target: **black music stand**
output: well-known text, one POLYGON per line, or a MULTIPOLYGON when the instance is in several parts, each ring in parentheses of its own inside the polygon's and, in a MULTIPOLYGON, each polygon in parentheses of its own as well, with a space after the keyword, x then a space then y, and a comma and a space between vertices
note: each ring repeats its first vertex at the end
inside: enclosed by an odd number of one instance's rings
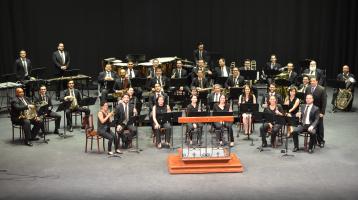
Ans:
POLYGON ((187 85, 187 79, 186 77, 184 78, 171 78, 170 81, 170 85, 171 87, 175 87, 175 89, 177 89, 182 86, 185 87, 183 86, 187 85))
POLYGON ((264 71, 267 76, 267 77, 271 77, 271 78, 279 74, 281 72, 279 70, 271 69, 268 69, 264 70, 264 71))
POLYGON ((160 121, 162 125, 163 122, 169 122, 171 126, 171 148, 169 149, 173 150, 179 148, 173 146, 174 144, 173 139, 174 141, 173 132, 173 124, 174 122, 178 122, 178 118, 182 116, 182 112, 168 112, 170 113, 166 113, 158 114, 157 119, 159 123, 160 121))
POLYGON ((216 77, 215 79, 215 83, 221 85, 223 87, 225 87, 225 83, 229 77, 216 77))
POLYGON ((61 135, 60 133, 59 136, 62 136, 64 139, 68 137, 70 137, 66 135, 66 128, 67 130, 66 121, 66 110, 70 105, 71 102, 69 101, 62 101, 64 102, 60 103, 56 111, 57 112, 63 111, 64 121, 63 127, 64 129, 64 133, 61 135))
MULTIPOLYGON (((132 123, 138 127, 139 126, 138 124, 144 121, 147 115, 136 115, 138 116, 134 116, 130 117, 130 118, 127 124, 131 124, 132 123)), ((140 151, 144 151, 143 150, 139 148, 139 132, 137 128, 136 143, 136 148, 134 150, 132 149, 129 150, 129 152, 133 152, 140 153, 140 151)))
MULTIPOLYGON (((238 118, 239 116, 240 118, 240 114, 245 113, 251 113, 251 114, 255 112, 258 112, 259 110, 259 104, 244 103, 246 104, 241 104, 239 108, 238 118)), ((253 139, 250 139, 250 134, 252 134, 252 132, 248 134, 247 140, 251 140, 251 146, 255 145, 253 143, 253 139)))
POLYGON ((243 93, 242 90, 244 88, 238 87, 231 87, 229 90, 229 98, 232 100, 237 100, 242 93, 243 93))
MULTIPOLYGON (((233 112, 229 112, 225 111, 223 112, 217 111, 213 111, 212 114, 212 116, 233 116, 233 112)), ((221 126, 221 134, 225 133, 224 132, 224 128, 225 127, 221 126)), ((231 148, 229 148, 229 156, 231 153, 231 148)), ((228 133, 228 140, 230 139, 230 135, 228 133)))
POLYGON ((291 85, 290 81, 289 81, 285 79, 279 79, 275 80, 275 82, 276 86, 281 87, 287 87, 291 85))
MULTIPOLYGON (((294 117, 290 117, 286 116, 284 117, 286 122, 287 126, 297 126, 299 124, 299 120, 298 117, 292 116, 294 117)), ((281 153, 285 153, 281 156, 284 157, 295 156, 292 154, 288 154, 288 140, 289 138, 286 134, 285 140, 286 138, 285 145, 285 149, 281 149, 281 153)))
MULTIPOLYGON (((264 124, 265 122, 274 123, 275 120, 274 115, 274 114, 263 112, 254 112, 254 115, 257 120, 261 121, 264 126, 264 124)), ((260 151, 258 152, 266 151, 270 151, 270 149, 265 149, 261 146, 260 146, 256 148, 260 151)), ((266 137, 265 135, 264 137, 266 137)))
MULTIPOLYGON (((199 103, 201 100, 201 104, 204 105, 208 106, 207 103, 208 105, 208 101, 207 97, 209 92, 208 90, 203 90, 199 92, 198 99, 199 103)), ((203 109, 203 106, 202 107, 203 109)), ((204 109, 205 111, 205 108, 204 109)))
POLYGON ((64 70, 63 73, 63 77, 70 77, 77 76, 79 74, 80 70, 81 69, 67 69, 69 70, 64 70))
POLYGON ((90 106, 95 104, 97 99, 97 97, 86 97, 88 98, 83 98, 79 103, 80 106, 90 106))
POLYGON ((130 80, 131 86, 134 87, 139 87, 143 89, 144 87, 145 89, 147 78, 142 78, 136 77, 131 79, 130 80))
POLYGON ((329 84, 334 88, 339 89, 346 89, 346 85, 345 81, 337 80, 329 80, 329 84))
POLYGON ((44 78, 43 75, 45 74, 46 68, 44 67, 40 67, 42 68, 35 68, 31 70, 31 75, 38 79, 40 78, 38 77, 44 78))
POLYGON ((115 83, 115 80, 104 80, 104 88, 107 89, 108 93, 113 93, 114 92, 113 87, 115 83))
POLYGON ((257 78, 257 70, 240 70, 240 75, 244 77, 244 80, 256 80, 257 78))

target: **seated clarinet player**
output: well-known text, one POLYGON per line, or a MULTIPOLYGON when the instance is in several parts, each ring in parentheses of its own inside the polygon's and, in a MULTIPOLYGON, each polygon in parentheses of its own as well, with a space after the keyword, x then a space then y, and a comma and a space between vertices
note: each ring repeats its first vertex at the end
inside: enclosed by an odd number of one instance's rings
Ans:
MULTIPOLYGON (((213 112, 232 112, 232 109, 229 103, 227 103, 226 97, 223 95, 221 95, 218 103, 214 104, 213 108, 213 112)), ((230 122, 216 122, 212 125, 214 125, 215 129, 227 128, 229 133, 230 147, 234 146, 234 139, 233 134, 232 123, 230 122)), ((217 133, 217 137, 219 140, 220 145, 224 145, 223 144, 222 138, 223 134, 221 131, 221 133, 217 133)))
POLYGON ((165 104, 165 100, 164 96, 159 96, 157 99, 156 104, 153 108, 152 116, 153 120, 153 129, 155 130, 156 144, 158 149, 162 148, 161 130, 159 129, 164 128, 165 130, 165 142, 163 145, 168 148, 170 147, 171 127, 170 123, 166 121, 157 121, 159 120, 158 117, 159 114, 167 113, 171 112, 170 106, 165 104))
MULTIPOLYGON (((245 85, 243 89, 243 95, 242 93, 239 97, 239 102, 238 100, 239 107, 243 104, 255 104, 257 103, 256 98, 251 87, 249 85, 245 85)), ((252 128, 252 114, 250 113, 242 113, 242 121, 245 135, 248 135, 252 133, 251 126, 252 128)))
POLYGON ((297 117, 300 117, 302 124, 295 128, 292 133, 293 134, 294 146, 293 152, 295 152, 299 150, 299 145, 298 134, 302 133, 303 131, 307 131, 310 135, 309 148, 308 152, 313 154, 313 150, 315 143, 316 145, 316 139, 317 135, 316 134, 317 128, 319 121, 320 115, 320 111, 318 107, 313 104, 314 100, 314 98, 312 94, 307 94, 306 97, 306 105, 302 105, 301 107, 301 111, 303 112, 297 112, 297 117))
POLYGON ((122 140, 122 147, 126 149, 127 148, 129 148, 132 142, 132 138, 137 135, 137 128, 134 124, 134 121, 131 121, 130 118, 136 115, 137 115, 137 111, 133 103, 132 105, 129 101, 129 97, 130 98, 128 93, 125 93, 122 98, 122 102, 121 103, 117 105, 115 113, 115 120, 117 133, 118 133, 122 140), (127 130, 130 132, 125 132, 123 131, 127 130))
MULTIPOLYGON (((297 88, 294 86, 293 86, 289 88, 289 96, 286 97, 284 103, 284 105, 288 105, 288 109, 286 115, 290 117, 294 117, 299 110, 299 106, 300 102, 299 98, 296 97, 297 92, 297 88)), ((291 134, 293 129, 293 126, 289 126, 288 129, 288 138, 291 134)))
POLYGON ((133 105, 136 109, 139 115, 141 112, 142 102, 139 100, 138 99, 135 95, 135 93, 134 88, 130 87, 127 92, 129 96, 129 103, 132 104, 133 104, 133 105))
POLYGON ((123 153, 119 150, 118 146, 119 142, 117 137, 115 133, 112 132, 110 128, 111 118, 114 114, 113 112, 109 112, 108 105, 108 103, 104 101, 103 100, 100 104, 100 111, 99 111, 97 116, 98 116, 97 130, 98 134, 99 135, 108 140, 108 153, 109 155, 113 155, 112 148, 112 144, 113 142, 116 150, 116 153, 123 153))
MULTIPOLYGON (((275 144, 276 136, 281 128, 282 128, 282 125, 273 123, 274 122, 265 122, 260 128, 260 134, 262 138, 262 147, 267 147, 266 134, 269 133, 271 134, 271 146, 275 148, 275 144)), ((269 102, 268 106, 264 109, 264 113, 266 113, 274 115, 278 115, 283 116, 283 110, 281 105, 279 104, 277 104, 277 100, 276 96, 270 96, 269 98, 269 102)))
POLYGON ((69 80, 67 86, 68 87, 64 92, 64 97, 60 99, 63 101, 69 102, 69 106, 66 109, 66 111, 67 125, 71 133, 73 131, 72 122, 72 117, 71 113, 76 112, 82 112, 86 113, 82 121, 82 127, 80 128, 84 129, 89 122, 89 118, 90 112, 89 108, 79 106, 79 102, 80 102, 82 98, 80 93, 79 90, 74 88, 74 80, 69 80))
MULTIPOLYGON (((41 86, 39 91, 38 95, 34 97, 34 100, 35 104, 43 105, 47 105, 44 110, 42 110, 40 109, 38 113, 41 116, 46 116, 51 117, 55 119, 55 128, 53 133, 55 134, 59 134, 59 132, 58 130, 60 126, 61 120, 61 115, 51 110, 53 106, 51 98, 47 93, 47 89, 46 86, 41 86)), ((42 129, 42 130, 44 134, 44 129, 42 129)))
POLYGON ((36 109, 35 105, 32 104, 28 98, 24 96, 24 92, 22 88, 16 88, 16 95, 11 101, 11 119, 12 123, 21 125, 22 126, 25 137, 25 145, 30 146, 33 144, 29 141, 34 141, 40 139, 35 136, 37 136, 40 129, 43 125, 43 123, 42 119, 38 117, 36 113, 36 109), (32 130, 31 128, 31 123, 33 126, 32 130))
MULTIPOLYGON (((189 140, 190 145, 194 143, 192 142, 193 138, 193 134, 195 131, 196 129, 197 137, 197 143, 200 147, 201 143, 201 141, 203 124, 201 123, 189 123, 187 124, 188 128, 188 132, 190 141, 189 140)), ((201 112, 201 109, 198 101, 198 97, 196 95, 192 95, 194 96, 191 96, 191 102, 187 107, 186 111, 188 116, 190 113, 197 112, 201 112)))
POLYGON ((111 92, 112 88, 107 88, 107 82, 110 81, 114 81, 119 78, 117 74, 118 73, 113 72, 112 69, 112 65, 108 63, 105 66, 105 71, 99 73, 98 79, 98 83, 100 84, 101 97, 101 101, 106 101, 107 97, 109 92, 111 92))
POLYGON ((149 101, 150 111, 155 104, 156 103, 159 96, 163 96, 166 104, 167 102, 168 104, 168 96, 163 90, 160 84, 158 83, 156 83, 154 87, 155 88, 154 92, 151 93, 149 97, 149 101))

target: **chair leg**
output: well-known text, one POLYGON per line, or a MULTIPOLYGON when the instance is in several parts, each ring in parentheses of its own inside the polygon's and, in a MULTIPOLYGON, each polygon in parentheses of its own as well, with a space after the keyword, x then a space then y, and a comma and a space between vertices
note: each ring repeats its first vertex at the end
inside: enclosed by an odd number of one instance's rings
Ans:
POLYGON ((102 138, 103 144, 103 149, 105 153, 105 138, 102 138))
POLYGON ((93 136, 91 136, 91 151, 93 148, 93 136))
POLYGON ((99 154, 100 152, 99 141, 100 139, 98 135, 96 139, 97 141, 97 150, 99 154))
POLYGON ((14 142, 14 126, 12 126, 12 142, 14 142))
POLYGON ((87 153, 88 139, 87 135, 86 137, 86 141, 85 148, 85 152, 87 153))

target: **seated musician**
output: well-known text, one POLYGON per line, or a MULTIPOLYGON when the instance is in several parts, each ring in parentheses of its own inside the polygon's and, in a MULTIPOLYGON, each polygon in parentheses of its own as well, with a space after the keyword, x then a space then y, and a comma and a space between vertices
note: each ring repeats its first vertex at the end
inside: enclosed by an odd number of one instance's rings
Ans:
POLYGON ((120 136, 122 140, 122 147, 125 148, 131 147, 130 146, 132 142, 132 138, 137 135, 137 127, 134 125, 134 121, 130 120, 130 118, 138 114, 136 109, 133 104, 132 105, 129 101, 129 94, 125 93, 122 98, 122 102, 121 103, 117 105, 114 118, 116 125, 116 129, 120 136), (130 133, 125 133, 124 130, 128 130, 129 132, 130 133))
MULTIPOLYGON (((47 93, 47 89, 46 86, 41 86, 39 91, 38 95, 35 96, 34 99, 35 104, 44 105, 46 105, 44 110, 40 109, 38 113, 40 117, 41 116, 47 116, 55 119, 55 128, 53 133, 55 134, 59 134, 58 130, 60 127, 61 119, 61 115, 51 110, 53 106, 51 98, 47 93)), ((44 132, 44 129, 41 130, 44 132)))
POLYGON ((84 129, 89 122, 89 118, 90 112, 89 108, 79 106, 79 103, 82 99, 81 95, 79 91, 79 90, 74 88, 74 80, 69 80, 67 86, 68 88, 63 92, 64 96, 65 97, 61 98, 63 102, 64 101, 69 102, 69 105, 66 109, 66 111, 67 125, 71 133, 73 131, 72 122, 72 117, 71 113, 76 112, 82 112, 86 113, 82 121, 82 127, 80 128, 84 129))
POLYGON ((163 89, 163 90, 167 90, 169 87, 169 78, 168 78, 164 75, 162 75, 162 69, 159 67, 157 67, 155 73, 155 77, 151 79, 151 81, 150 85, 151 91, 155 91, 155 84, 160 84, 163 89))
POLYGON ((169 102, 168 101, 168 96, 163 90, 160 84, 158 83, 156 83, 154 88, 155 88, 154 92, 151 93, 149 97, 149 105, 151 109, 155 104, 156 103, 159 96, 163 96, 165 100, 165 103, 169 102))
POLYGON ((299 83, 297 83, 297 79, 298 75, 297 74, 294 70, 294 66, 292 62, 289 62, 287 65, 288 81, 291 83, 289 84, 295 86, 299 83))
POLYGON ((112 144, 113 142, 116 150, 116 153, 122 153, 119 149, 118 147, 119 141, 116 134, 110 129, 111 118, 114 114, 114 112, 109 112, 108 105, 108 103, 104 101, 103 100, 100 104, 100 110, 97 115, 98 117, 97 129, 98 135, 99 135, 108 140, 108 153, 109 155, 113 155, 112 148, 112 144))
MULTIPOLYGON (((351 73, 348 65, 344 65, 342 68, 342 73, 338 74, 337 76, 337 80, 342 81, 344 81, 346 85, 346 89, 352 94, 352 98, 345 109, 343 110, 346 111, 350 111, 352 107, 354 96, 355 78, 355 76, 351 73)), ((336 101, 338 93, 343 91, 340 89, 338 89, 334 88, 333 93, 332 103, 333 107, 333 111, 335 112, 337 108, 336 107, 336 101)))
POLYGON ((222 89, 220 85, 218 84, 214 84, 213 88, 213 92, 209 94, 208 93, 207 99, 208 97, 208 102, 211 103, 215 103, 219 102, 219 99, 221 95, 225 95, 221 92, 222 89))
POLYGON ((122 93, 120 92, 124 93, 127 90, 129 86, 129 81, 127 73, 126 75, 126 70, 122 69, 120 71, 120 76, 119 78, 115 80, 115 82, 113 86, 113 89, 115 93, 122 93))
POLYGON ((225 59, 224 58, 220 58, 218 62, 219 63, 219 67, 216 67, 215 70, 215 77, 229 77, 230 73, 230 68, 226 66, 225 61, 225 59))
MULTIPOLYGON (((245 85, 243 88, 243 95, 242 93, 239 97, 239 102, 238 100, 239 107, 243 104, 257 104, 256 97, 253 93, 253 92, 252 88, 248 85, 245 85)), ((252 133, 251 126, 252 128, 252 114, 250 113, 242 113, 242 121, 245 135, 248 135, 252 133)))
MULTIPOLYGON (((30 76, 32 68, 31 60, 26 57, 26 51, 24 50, 20 50, 19 54, 19 58, 17 59, 16 60, 14 64, 14 71, 16 75, 17 81, 22 82, 23 82, 26 80, 30 80, 31 77, 30 76)), ((30 96, 30 89, 31 89, 29 85, 26 85, 26 90, 25 88, 26 96, 30 96)))
POLYGON ((245 59, 244 62, 244 66, 240 67, 240 70, 251 70, 251 63, 250 59, 245 59))
MULTIPOLYGON (((183 64, 181 60, 177 60, 176 63, 176 68, 172 70, 172 74, 171 77, 172 79, 176 78, 174 79, 183 78, 187 78, 187 72, 183 67, 182 68, 183 64)), ((189 93, 189 87, 185 85, 181 86, 179 88, 175 88, 177 91, 182 93, 185 92, 189 93)))
POLYGON ((203 59, 199 59, 198 61, 198 65, 197 66, 193 68, 192 79, 196 78, 198 75, 198 71, 202 71, 205 77, 209 78, 208 79, 212 77, 213 73, 207 66, 207 65, 203 59))
POLYGON ((171 112, 170 106, 165 103, 165 97, 163 96, 159 96, 157 99, 156 104, 153 108, 152 118, 153 120, 153 128, 155 131, 156 142, 157 148, 162 148, 161 130, 159 129, 164 128, 165 128, 165 140, 164 145, 169 148, 170 147, 171 127, 170 123, 166 121, 158 121, 158 114, 161 114, 171 112))
MULTIPOLYGON (((203 124, 201 123, 188 123, 188 131, 190 142, 188 143, 192 144, 193 136, 194 131, 197 130, 197 143, 200 147, 201 143, 201 141, 203 124)), ((191 113, 196 112, 200 112, 202 111, 198 101, 198 97, 196 95, 192 95, 194 96, 191 96, 191 103, 188 105, 186 111, 188 116, 191 113)))
POLYGON ((152 62, 153 66, 152 64, 152 68, 148 68, 147 74, 147 78, 149 79, 153 79, 156 75, 156 68, 158 68, 160 63, 159 64, 159 60, 157 59, 153 59, 152 62))
MULTIPOLYGON (((282 125, 278 124, 276 124, 273 122, 265 122, 260 128, 260 135, 262 138, 262 147, 267 147, 267 145, 266 134, 269 133, 271 134, 271 146, 275 148, 275 144, 276 136, 281 128, 282 128, 282 125)), ((277 100, 276 96, 270 96, 269 98, 269 102, 268 106, 264 109, 264 113, 268 113, 269 114, 283 116, 283 110, 281 105, 279 104, 277 104, 277 100)))
POLYGON ((105 66, 105 71, 99 73, 98 79, 98 83, 100 84, 101 97, 101 101, 105 101, 107 98, 109 92, 111 92, 112 88, 107 88, 107 81, 114 81, 119 78, 117 73, 113 72, 112 69, 112 65, 108 63, 105 66))
MULTIPOLYGON (((229 103, 227 103, 226 97, 223 95, 221 95, 218 103, 214 104, 213 108, 213 112, 232 112, 232 109, 229 103)), ((230 122, 216 122, 213 124, 215 129, 227 128, 229 133, 230 147, 234 146, 234 139, 233 134, 232 123, 230 122)), ((222 137, 224 133, 221 132, 217 133, 217 137, 219 140, 220 145, 223 145, 222 137)))
POLYGON ((195 88, 197 87, 191 87, 190 96, 191 97, 195 95, 196 96, 200 95, 199 94, 197 89, 195 88))
POLYGON ((38 140, 37 136, 40 129, 43 125, 43 121, 39 118, 38 117, 32 118, 28 118, 29 115, 26 115, 25 112, 28 112, 30 115, 30 112, 35 112, 36 114, 36 110, 35 106, 31 103, 30 99, 24 96, 24 92, 22 88, 16 88, 16 95, 11 101, 11 119, 12 123, 17 124, 22 126, 25 137, 25 145, 29 146, 33 146, 32 145, 31 141, 38 140), (32 130, 31 128, 31 123, 33 126, 32 130))
POLYGON ((203 71, 199 70, 197 74, 198 76, 198 77, 193 79, 191 85, 191 87, 196 87, 199 92, 200 92, 200 90, 206 89, 210 87, 209 84, 208 80, 204 77, 204 75, 203 71))
POLYGON ((294 146, 293 152, 295 152, 299 150, 299 145, 298 134, 303 133, 301 132, 306 131, 310 134, 309 149, 309 153, 313 153, 313 148, 316 143, 317 134, 316 134, 320 116, 320 111, 318 107, 313 104, 314 100, 314 98, 312 94, 307 94, 306 97, 306 105, 302 105, 301 107, 301 111, 303 112, 297 112, 297 117, 300 117, 302 124, 295 128, 292 133, 293 134, 294 146))
POLYGON ((310 83, 310 79, 307 75, 303 75, 302 79, 302 83, 299 87, 298 92, 306 93, 304 92, 306 92, 306 88, 308 87, 310 83))
POLYGON ((282 99, 281 95, 276 92, 276 87, 275 83, 271 83, 270 85, 269 83, 269 91, 266 93, 264 95, 262 99, 261 104, 262 108, 266 108, 268 104, 269 100, 270 95, 271 96, 275 96, 277 101, 277 104, 281 104, 282 100, 282 99))
MULTIPOLYGON (((135 69, 134 70, 134 65, 133 61, 128 61, 127 66, 126 73, 128 76, 130 83, 131 87, 132 85, 132 79, 135 78, 139 78, 141 77, 139 71, 135 69)), ((141 87, 133 87, 133 88, 135 92, 136 97, 140 99, 142 98, 142 95, 143 91, 141 87)))
MULTIPOLYGON (((281 69, 281 64, 277 63, 277 58, 275 54, 272 54, 270 58, 270 62, 267 62, 265 68, 264 67, 264 72, 265 74, 265 70, 275 70, 277 71, 281 69)), ((266 77, 267 83, 269 84, 273 83, 274 79, 273 81, 272 77, 266 77)))
POLYGON ((142 105, 142 102, 139 100, 138 99, 135 95, 135 92, 133 88, 131 87, 129 87, 127 92, 129 96, 129 103, 132 104, 133 104, 133 105, 136 109, 138 112, 138 114, 140 114, 142 105))
POLYGON ((240 76, 240 70, 236 67, 234 67, 232 71, 233 73, 234 74, 230 76, 225 83, 225 88, 230 89, 232 87, 239 87, 243 85, 244 85, 244 77, 242 76, 240 76))
MULTIPOLYGON (((290 117, 294 117, 299 110, 300 99, 296 97, 297 92, 297 88, 294 86, 293 86, 289 88, 289 96, 286 97, 284 103, 282 104, 287 105, 288 105, 288 109, 286 115, 290 117)), ((288 136, 290 136, 292 132, 293 128, 291 125, 289 128, 288 126, 288 136)))
POLYGON ((312 60, 310 62, 309 68, 304 70, 303 73, 303 75, 308 75, 310 78, 315 77, 318 82, 318 84, 324 86, 325 84, 325 76, 323 70, 317 68, 317 64, 316 61, 312 60))

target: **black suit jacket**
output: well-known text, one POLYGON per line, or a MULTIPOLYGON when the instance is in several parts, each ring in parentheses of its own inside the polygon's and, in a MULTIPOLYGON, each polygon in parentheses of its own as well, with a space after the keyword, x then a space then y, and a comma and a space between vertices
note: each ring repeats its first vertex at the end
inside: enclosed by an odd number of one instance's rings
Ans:
MULTIPOLYGON (((163 89, 167 89, 168 88, 170 83, 170 79, 167 77, 163 75, 161 76, 162 82, 163 85, 161 85, 163 89)), ((151 79, 150 83, 150 87, 153 88, 154 88, 154 87, 156 83, 160 83, 158 78, 155 75, 155 77, 151 79)))
POLYGON ((273 68, 274 69, 271 69, 271 62, 267 62, 265 68, 265 70, 278 70, 281 68, 281 64, 277 63, 276 62, 273 68))
MULTIPOLYGON (((191 84, 191 87, 200 87, 200 83, 198 78, 194 78, 191 84)), ((209 87, 209 83, 206 78, 203 78, 202 82, 203 80, 203 88, 207 88, 209 87)))
MULTIPOLYGON (((234 76, 230 76, 225 83, 225 87, 227 88, 230 87, 234 87, 235 85, 235 81, 233 77, 234 76)), ((243 76, 239 76, 237 80, 237 83, 238 81, 240 87, 243 86, 245 81, 244 82, 244 78, 243 76)))
MULTIPOLYGON (((151 92, 149 98, 149 102, 150 108, 151 110, 153 106, 156 105, 157 96, 156 93, 151 92)), ((159 93, 161 94, 159 95, 164 96, 164 103, 167 104, 168 100, 168 95, 166 93, 162 92, 159 93)))
POLYGON ((135 69, 132 69, 134 73, 134 76, 136 77, 130 77, 129 72, 127 67, 126 71, 126 75, 127 73, 128 77, 133 78, 139 78, 140 76, 139 71, 135 69))
MULTIPOLYGON (((319 122, 319 117, 320 111, 318 107, 314 105, 313 104, 310 112, 308 116, 309 116, 310 126, 314 126, 312 127, 316 128, 319 122)), ((301 105, 301 119, 302 121, 303 119, 304 114, 305 116, 305 111, 306 105, 301 105)), ((302 124, 304 124, 303 120, 302 122, 302 124)))
MULTIPOLYGON (((205 62, 209 62, 210 57, 208 52, 205 50, 203 50, 202 55, 202 57, 205 62)), ((197 49, 193 51, 193 57, 196 63, 199 59, 199 50, 197 49)))
MULTIPOLYGON (((123 103, 119 103, 116 107, 114 118, 114 123, 116 123, 118 125, 124 125, 125 116, 124 107, 123 103)), ((129 115, 128 121, 130 118, 130 117, 134 116, 134 108, 135 108, 134 104, 128 103, 129 115)), ((133 124, 133 120, 132 122, 130 122, 126 125, 130 125, 133 124)))
MULTIPOLYGON (((320 109, 320 113, 325 114, 326 107, 327 101, 327 94, 325 88, 319 85, 317 85, 313 93, 314 101, 314 105, 315 105, 320 109)), ((312 91, 312 88, 310 84, 306 89, 305 95, 306 94, 312 94, 311 89, 312 91)))
MULTIPOLYGON (((343 73, 341 73, 337 75, 337 80, 344 81, 345 81, 345 79, 343 73)), ((348 88, 346 89, 350 88, 348 89, 351 89, 351 91, 354 91, 354 85, 356 84, 353 83, 351 84, 350 84, 348 88)), ((355 76, 353 74, 349 73, 348 76, 350 78, 354 78, 355 80, 355 76)))
MULTIPOLYGON (((221 67, 216 67, 214 73, 215 77, 222 77, 222 74, 221 67)), ((226 66, 227 75, 229 75, 227 77, 231 76, 230 75, 230 67, 228 67, 226 66)))
MULTIPOLYGON (((319 85, 324 85, 325 83, 325 77, 323 72, 324 71, 320 69, 316 69, 315 76, 317 80, 319 85)), ((303 74, 308 74, 310 73, 310 69, 308 68, 309 69, 305 69, 303 72, 303 74)))
POLYGON ((296 72, 292 71, 290 76, 288 77, 288 81, 289 81, 291 85, 298 85, 298 79, 297 81, 298 76, 296 72))
POLYGON ((52 60, 55 67, 55 72, 57 75, 61 75, 62 74, 64 70, 61 69, 61 66, 67 66, 67 70, 68 69, 70 62, 70 57, 69 52, 65 51, 64 50, 65 56, 65 62, 64 64, 61 56, 58 50, 54 52, 53 51, 52 60))
POLYGON ((130 81, 129 83, 129 79, 125 79, 125 78, 123 79, 119 77, 119 78, 116 79, 114 84, 113 87, 114 92, 116 90, 121 90, 129 87, 130 81))
MULTIPOLYGON (((24 66, 20 58, 19 58, 15 61, 14 66, 14 72, 16 75, 18 81, 22 81, 26 79, 25 75, 25 71, 24 66)), ((29 76, 30 76, 32 68, 32 64, 30 60, 26 58, 27 67, 28 75, 29 76)))
MULTIPOLYGON (((11 117, 11 121, 16 123, 20 122, 19 117, 22 111, 29 109, 28 108, 28 106, 23 103, 18 97, 13 97, 11 100, 11 111, 10 113, 11 117)), ((30 99, 24 96, 24 98, 28 104, 32 104, 31 103, 30 99)))
MULTIPOLYGON (((47 108, 51 108, 53 106, 51 98, 47 93, 45 96, 45 97, 48 104, 47 108)), ((41 102, 42 101, 43 101, 40 95, 41 94, 36 94, 34 97, 34 103, 36 104, 41 102)), ((41 115, 49 113, 52 110, 47 109, 45 110, 39 110, 39 113, 37 114, 41 115)))
MULTIPOLYGON (((174 78, 179 78, 179 71, 176 67, 175 69, 173 69, 171 77, 173 77, 174 73, 175 74, 174 78)), ((186 78, 187 76, 188 75, 186 70, 182 68, 181 71, 181 78, 186 78)))
MULTIPOLYGON (((265 93, 263 96, 262 100, 261 101, 261 107, 265 102, 265 100, 267 104, 269 100, 269 93, 265 93)), ((275 91, 275 95, 277 100, 277 104, 281 104, 283 103, 282 96, 276 92, 275 91)))
MULTIPOLYGON (((80 91, 78 89, 74 89, 75 96, 77 100, 77 103, 80 104, 80 102, 82 99, 82 97, 80 91)), ((60 98, 61 100, 62 103, 64 101, 64 97, 69 96, 70 96, 70 93, 68 89, 66 89, 65 91, 64 89, 63 95, 64 96, 60 98)), ((71 104, 66 105, 69 107, 70 105, 71 104)))
POLYGON ((155 71, 153 68, 154 67, 149 67, 151 68, 147 68, 147 76, 151 76, 149 77, 154 78, 156 76, 155 71))
MULTIPOLYGON (((100 85, 101 90, 104 86, 104 84, 105 80, 104 80, 106 76, 106 72, 104 71, 103 71, 99 73, 98 80, 99 85, 100 83, 100 85)), ((114 81, 118 79, 119 78, 118 74, 112 71, 111 72, 111 76, 114 80, 114 81)))
MULTIPOLYGON (((219 101, 214 101, 215 95, 217 93, 211 93, 209 94, 208 94, 207 98, 209 103, 216 102, 220 101, 218 100, 219 101)), ((221 92, 218 97, 219 99, 221 94, 222 95, 223 95, 221 92)))

